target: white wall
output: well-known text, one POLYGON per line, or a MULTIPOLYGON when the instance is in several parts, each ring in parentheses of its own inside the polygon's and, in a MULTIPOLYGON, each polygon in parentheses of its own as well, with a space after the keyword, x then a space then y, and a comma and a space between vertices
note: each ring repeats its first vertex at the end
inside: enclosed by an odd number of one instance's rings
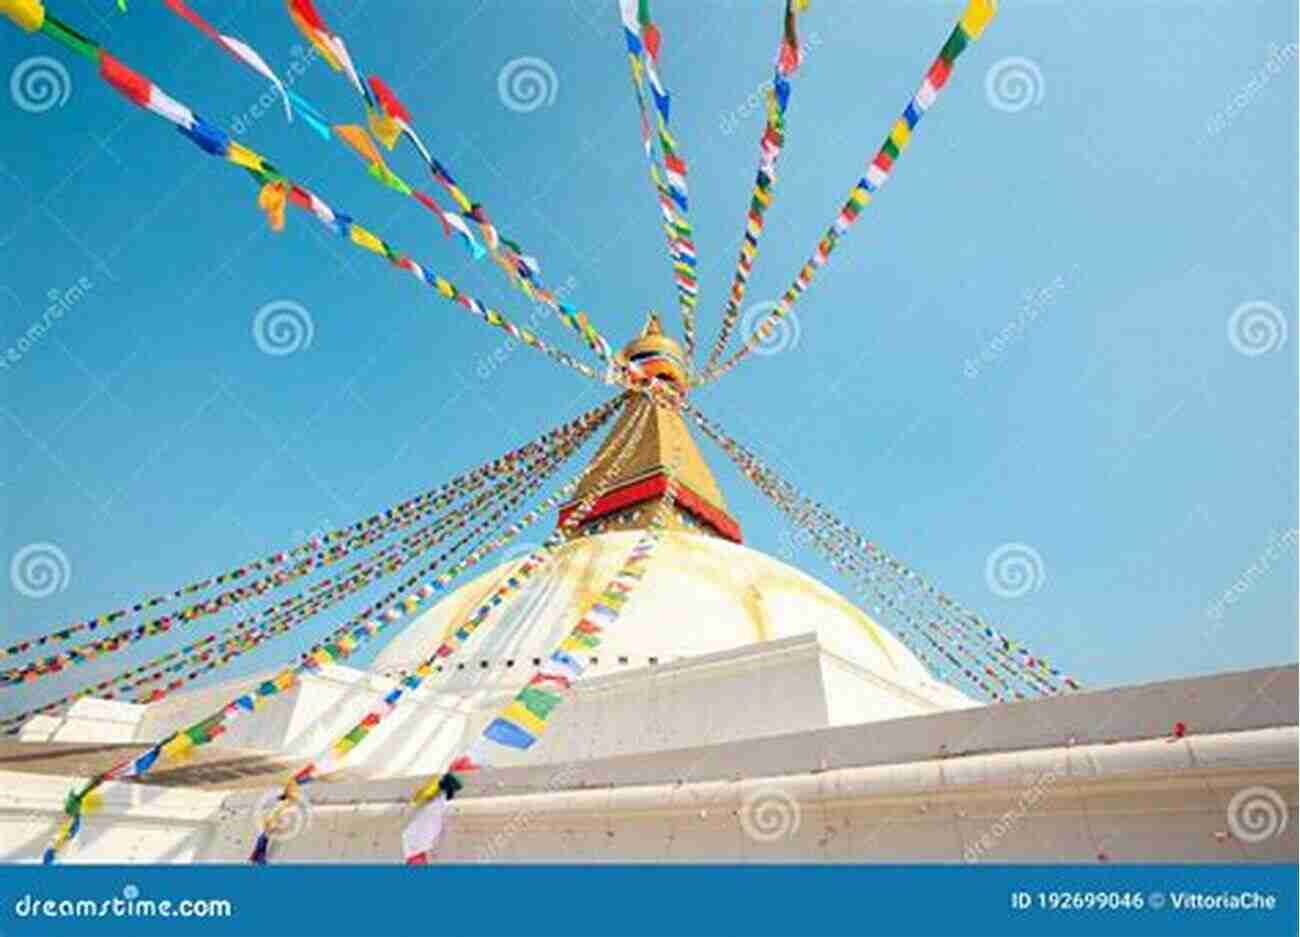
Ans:
MULTIPOLYGON (((1125 688, 1015 704, 590 760, 477 772, 456 808, 443 856, 456 859, 804 861, 1293 861, 1297 848, 1297 670, 1291 666, 1125 688), (1269 787, 1289 818, 1279 833, 1255 843, 1233 836, 1227 809, 1234 796, 1251 787, 1269 787), (764 827, 754 817, 779 816, 782 803, 800 820, 769 842, 745 830, 764 827), (1187 738, 1167 737, 1175 720, 1187 723, 1187 738), (747 796, 760 789, 768 794, 762 811, 747 796)), ((252 844, 260 792, 221 793, 113 784, 105 813, 88 818, 86 835, 69 857, 72 861, 241 861, 252 844)), ((410 777, 367 782, 310 785, 301 835, 277 846, 274 855, 308 861, 395 860, 407 797, 417 779, 410 777)), ((59 820, 63 795, 74 779, 0 773, 0 859, 35 859, 59 820)))

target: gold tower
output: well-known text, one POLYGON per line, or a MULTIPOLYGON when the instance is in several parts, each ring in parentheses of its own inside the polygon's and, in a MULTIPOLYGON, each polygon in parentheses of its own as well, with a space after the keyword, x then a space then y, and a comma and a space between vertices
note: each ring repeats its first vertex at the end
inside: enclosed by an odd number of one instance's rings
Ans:
MULTIPOLYGON (((571 536, 645 528, 666 499, 669 467, 676 464, 677 493, 667 512, 667 529, 687 531, 742 543, 740 526, 728 512, 720 489, 693 440, 681 415, 667 405, 656 403, 645 395, 630 389, 624 409, 593 460, 572 501, 560 508, 559 519, 562 524, 578 503, 594 491, 597 496, 593 508, 571 536), (611 474, 611 464, 624 445, 634 446, 617 471, 611 474), (627 424, 645 418, 639 439, 627 438, 627 424)), ((639 367, 646 381, 665 381, 684 396, 689 386, 688 371, 680 346, 663 332, 658 316, 651 312, 640 335, 625 346, 621 355, 639 367)))

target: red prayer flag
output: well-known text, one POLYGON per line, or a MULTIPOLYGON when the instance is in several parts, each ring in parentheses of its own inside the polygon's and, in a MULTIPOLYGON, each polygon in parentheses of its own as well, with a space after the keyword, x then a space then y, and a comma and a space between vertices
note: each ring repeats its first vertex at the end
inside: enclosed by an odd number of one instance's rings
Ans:
POLYGON ((951 71, 951 65, 941 58, 936 60, 927 75, 931 83, 936 90, 942 88, 948 79, 951 71))
POLYGON ((380 77, 372 74, 369 78, 369 83, 385 114, 389 117, 403 121, 409 125, 413 122, 410 113, 380 77))
POLYGON ((152 82, 146 77, 135 72, 113 57, 102 48, 99 52, 99 64, 101 77, 116 88, 120 93, 139 106, 145 106, 149 101, 152 82))

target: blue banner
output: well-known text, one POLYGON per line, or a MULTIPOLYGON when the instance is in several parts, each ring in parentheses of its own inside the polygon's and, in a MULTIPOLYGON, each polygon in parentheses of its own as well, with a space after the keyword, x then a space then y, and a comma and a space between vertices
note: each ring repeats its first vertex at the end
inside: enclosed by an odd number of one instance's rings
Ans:
POLYGON ((334 935, 530 935, 750 935, 1076 935, 1295 935, 1297 931, 1297 865, 1030 866, 649 866, 300 866, 282 865, 260 868, 248 866, 7 866, 0 869, 0 933, 7 937, 30 935, 256 935, 330 937, 334 935))

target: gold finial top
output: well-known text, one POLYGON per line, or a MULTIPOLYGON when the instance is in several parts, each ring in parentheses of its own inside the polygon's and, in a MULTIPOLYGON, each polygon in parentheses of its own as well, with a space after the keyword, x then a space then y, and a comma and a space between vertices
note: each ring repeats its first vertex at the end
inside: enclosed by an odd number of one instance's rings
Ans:
POLYGON ((664 334, 661 321, 657 313, 650 311, 639 336, 628 343, 622 350, 623 358, 638 367, 647 380, 661 379, 671 382, 683 393, 687 390, 689 383, 685 357, 678 342, 664 334))

